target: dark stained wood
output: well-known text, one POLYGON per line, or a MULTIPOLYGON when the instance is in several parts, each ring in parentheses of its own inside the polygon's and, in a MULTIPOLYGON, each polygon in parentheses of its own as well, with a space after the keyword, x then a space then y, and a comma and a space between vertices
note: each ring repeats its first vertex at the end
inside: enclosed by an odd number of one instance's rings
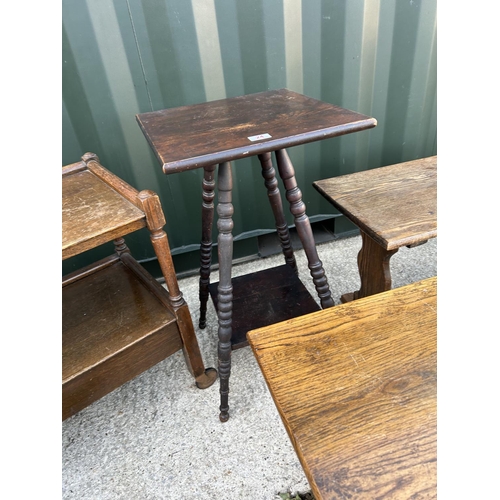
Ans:
POLYGON ((262 175, 264 178, 270 204, 274 215, 277 232, 285 259, 286 263, 292 267, 297 274, 298 270, 291 242, 290 234, 286 219, 284 214, 282 202, 275 171, 272 162, 272 154, 269 152, 258 155, 262 170, 262 175))
POLYGON ((219 372, 221 401, 219 418, 223 422, 227 421, 229 417, 228 395, 229 391, 229 380, 231 368, 232 307, 233 291, 231 276, 233 245, 233 238, 232 234, 233 224, 232 217, 234 209, 232 203, 232 168, 230 162, 225 162, 219 165, 218 182, 219 202, 217 206, 217 211, 219 218, 217 222, 218 236, 219 279, 218 288, 218 304, 217 308, 218 316, 218 368, 219 372))
POLYGON ((199 388, 209 387, 216 380, 216 370, 204 368, 190 313, 178 285, 167 236, 163 228, 166 222, 159 198, 154 192, 147 190, 139 192, 103 167, 94 153, 86 153, 81 162, 63 167, 63 258, 67 258, 109 241, 114 241, 116 254, 75 272, 63 278, 63 420, 182 348, 187 365, 199 388), (165 279, 166 289, 159 284, 131 255, 123 236, 145 226, 149 229, 152 244, 165 279))
POLYGON ((210 283, 210 275, 212 255, 212 234, 214 214, 215 183, 214 174, 217 165, 212 165, 204 168, 204 177, 202 185, 202 233, 200 249, 200 272, 199 291, 200 307, 199 328, 203 330, 206 326, 206 315, 209 292, 208 287, 210 283))
POLYGON ((207 288, 210 282, 211 231, 213 216, 213 177, 212 173, 213 165, 219 164, 219 187, 218 223, 219 237, 218 252, 222 275, 219 282, 219 317, 219 371, 221 382, 221 421, 228 420, 228 399, 230 368, 232 313, 231 265, 232 253, 232 213, 230 171, 226 166, 233 160, 258 155, 286 262, 292 267, 296 266, 270 153, 276 151, 279 172, 287 190, 287 198, 297 226, 297 231, 307 255, 310 271, 323 308, 334 305, 322 264, 317 254, 311 229, 295 178, 293 167, 284 148, 369 129, 376 126, 376 119, 284 89, 280 89, 215 101, 140 114, 136 116, 139 125, 166 174, 204 167, 200 283, 200 329, 206 326, 207 288))
POLYGON ((140 114, 136 116, 138 123, 166 173, 172 173, 238 159, 306 143, 368 129, 376 126, 376 119, 284 89, 280 89, 192 105, 140 114), (253 141, 248 138, 268 133, 272 137, 253 141))
POLYGON ((419 282, 247 333, 248 338, 289 436, 317 500, 348 498, 367 500, 378 498, 436 498, 437 470, 437 341, 437 277, 419 282))
MULTIPOLYGON (((287 264, 237 277, 232 279, 233 291, 233 302, 232 333, 231 342, 233 350, 249 345, 246 336, 247 331, 253 329, 272 324, 316 311, 321 309, 300 280, 292 268, 287 264)), ((210 288, 210 293, 215 306, 217 309, 217 291, 218 283, 211 283, 210 288)))
POLYGON ((294 218, 297 233, 301 241, 308 260, 308 266, 322 306, 324 308, 333 306, 334 304, 322 263, 317 252, 309 219, 306 214, 306 207, 302 199, 302 194, 297 185, 294 168, 285 150, 279 150, 275 152, 280 176, 283 181, 286 191, 286 197, 290 205, 290 210, 294 218))
POLYGON ((358 266, 361 282, 360 290, 342 296, 340 301, 345 302, 391 289, 392 281, 390 271, 390 259, 402 246, 415 247, 437 236, 437 156, 425 158, 337 177, 317 181, 312 184, 328 201, 360 228, 362 237, 362 247, 358 255, 358 266))

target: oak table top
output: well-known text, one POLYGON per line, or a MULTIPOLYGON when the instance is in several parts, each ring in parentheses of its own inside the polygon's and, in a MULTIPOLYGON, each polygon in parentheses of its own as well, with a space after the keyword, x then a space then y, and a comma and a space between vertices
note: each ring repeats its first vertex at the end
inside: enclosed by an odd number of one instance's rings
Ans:
POLYGON ((136 118, 140 127, 162 166, 164 173, 172 173, 206 166, 256 155, 375 127, 377 123, 376 119, 285 89, 280 89, 168 109, 138 114, 136 118))
POLYGON ((391 250, 437 237, 437 156, 425 158, 317 181, 312 185, 341 212, 349 218, 362 230, 386 250, 391 250))
POLYGON ((436 498, 436 424, 437 335, 436 314, 437 277, 409 285, 260 329, 248 332, 248 338, 293 445, 301 462, 316 499, 436 498))
MULTIPOLYGON (((109 177, 116 183, 122 183, 124 192, 131 191, 120 179, 110 175, 102 169, 97 170, 103 177, 99 177, 83 163, 79 163, 63 167, 62 186, 62 254, 63 260, 147 226, 145 213, 104 180, 109 177)), ((100 167, 94 166, 96 170, 100 167)))

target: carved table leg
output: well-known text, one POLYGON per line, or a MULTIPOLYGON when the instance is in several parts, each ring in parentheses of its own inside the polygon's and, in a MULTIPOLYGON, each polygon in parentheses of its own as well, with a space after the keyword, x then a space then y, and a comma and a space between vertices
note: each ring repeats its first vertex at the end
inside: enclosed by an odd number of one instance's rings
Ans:
POLYGON ((285 262, 292 267, 297 275, 298 270, 291 243, 289 229, 284 215, 281 197, 274 169, 272 163, 272 157, 270 151, 269 153, 259 154, 258 156, 262 169, 262 174, 265 180, 265 185, 268 192, 268 196, 275 219, 277 232, 285 258, 285 262))
POLYGON ((392 282, 390 271, 390 259, 399 249, 386 250, 365 233, 361 230, 362 242, 362 246, 358 254, 358 268, 361 281, 361 285, 360 290, 354 292, 342 295, 340 300, 344 303, 349 301, 390 290, 392 282))
POLYGON ((218 177, 218 199, 217 212, 219 217, 217 222, 218 236, 219 279, 218 292, 218 318, 219 322, 218 335, 218 361, 220 384, 220 396, 221 400, 219 417, 222 422, 228 421, 229 415, 228 395, 229 391, 229 380, 231 368, 232 307, 233 293, 231 278, 233 243, 232 231, 233 227, 232 182, 232 174, 230 161, 219 164, 218 177))
POLYGON ((212 230, 214 214, 214 190, 215 186, 214 173, 216 165, 204 167, 203 191, 202 195, 203 199, 202 208, 202 234, 200 250, 200 270, 199 291, 200 309, 199 328, 203 330, 206 326, 206 317, 207 305, 209 294, 210 272, 212 253, 212 230))
POLYGON ((286 191, 286 197, 290 205, 290 210, 295 219, 295 223, 298 235, 301 241, 308 260, 308 266, 323 309, 334 305, 326 276, 320 259, 317 252, 309 219, 305 212, 305 205, 302 200, 302 194, 296 183, 294 168, 285 150, 284 149, 275 151, 277 161, 279 174, 283 181, 286 191))
POLYGON ((189 370, 195 378, 197 387, 203 389, 211 386, 215 381, 217 374, 216 370, 212 368, 205 369, 189 310, 179 287, 172 259, 167 235, 163 228, 166 222, 159 198, 157 194, 148 190, 143 190, 138 194, 138 198, 146 215, 146 221, 150 234, 151 242, 159 263, 167 287, 170 303, 175 312, 180 335, 183 342, 183 352, 189 370))

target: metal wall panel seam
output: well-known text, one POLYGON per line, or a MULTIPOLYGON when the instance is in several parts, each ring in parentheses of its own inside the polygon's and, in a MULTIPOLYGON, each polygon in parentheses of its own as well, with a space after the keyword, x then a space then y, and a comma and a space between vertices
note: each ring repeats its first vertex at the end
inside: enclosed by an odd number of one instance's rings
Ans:
POLYGON ((225 87, 224 76, 215 8, 214 0, 191 0, 200 56, 205 92, 207 101, 222 99, 227 96, 225 87))

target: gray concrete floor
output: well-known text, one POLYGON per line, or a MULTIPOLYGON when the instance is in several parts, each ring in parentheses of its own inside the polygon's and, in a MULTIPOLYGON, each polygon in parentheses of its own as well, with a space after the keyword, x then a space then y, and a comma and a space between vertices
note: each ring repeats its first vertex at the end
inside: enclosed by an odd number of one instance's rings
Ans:
MULTIPOLYGON (((182 353, 178 352, 62 423, 62 498, 84 500, 229 499, 276 500, 280 493, 307 492, 309 486, 250 348, 246 347, 232 352, 232 371, 230 381, 230 420, 221 424, 218 418, 219 394, 218 381, 206 390, 198 390, 185 365, 182 353)), ((336 304, 341 295, 359 288, 356 259, 362 240, 356 236, 320 244, 318 248, 336 304)), ((403 248, 390 259, 394 288, 437 274, 437 239, 414 249, 403 248)), ((209 301, 208 324, 204 331, 196 330, 206 367, 217 367, 217 320, 213 305, 209 301)), ((198 278, 194 276, 180 280, 180 287, 190 308, 194 324, 198 324, 198 278)), ((233 266, 233 277, 282 264, 284 259, 279 255, 233 266)), ((301 279, 313 296, 317 297, 310 277, 304 252, 300 249, 296 254, 301 279)), ((218 281, 218 272, 213 272, 212 281, 218 281)))

